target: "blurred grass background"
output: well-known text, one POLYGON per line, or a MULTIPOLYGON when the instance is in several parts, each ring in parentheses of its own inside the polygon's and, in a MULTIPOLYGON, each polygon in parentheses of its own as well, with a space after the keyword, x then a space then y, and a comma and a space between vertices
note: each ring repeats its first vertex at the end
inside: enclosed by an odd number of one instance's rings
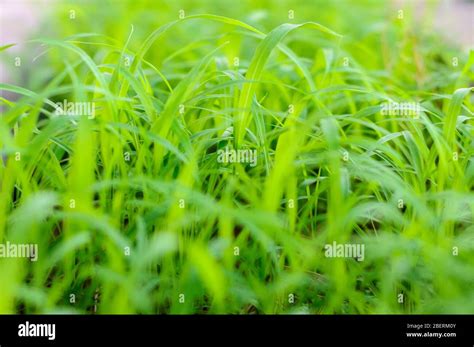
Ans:
POLYGON ((0 120, 0 146, 4 160, 0 166, 0 242, 39 243, 39 261, 0 258, 0 313, 55 313, 472 313, 474 309, 474 229, 473 225, 474 139, 472 112, 473 54, 470 45, 462 47, 431 29, 439 16, 437 1, 427 1, 420 19, 417 2, 403 3, 376 1, 104 1, 27 3, 31 8, 45 7, 38 29, 28 35, 33 40, 10 48, 5 41, 1 54, 9 75, 2 75, 2 116, 0 120), (96 118, 54 116, 53 105, 64 100, 95 102, 96 118), (258 151, 258 165, 217 163, 217 151, 229 145, 258 151), (324 257, 324 245, 331 242, 365 244, 365 260, 324 257), (381 114, 384 102, 410 102, 422 105, 419 117, 381 114), (320 23, 301 27, 294 25, 307 22, 320 23), (14 66, 16 56, 21 58, 21 66, 14 66))

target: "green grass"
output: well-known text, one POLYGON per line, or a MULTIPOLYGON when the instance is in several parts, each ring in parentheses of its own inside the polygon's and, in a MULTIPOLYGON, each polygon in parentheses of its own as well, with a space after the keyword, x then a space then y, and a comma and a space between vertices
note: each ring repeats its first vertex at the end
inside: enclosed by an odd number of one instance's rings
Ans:
POLYGON ((0 313, 323 313, 474 313, 474 133, 472 88, 474 56, 421 29, 406 7, 403 20, 397 18, 398 9, 377 1, 281 1, 199 1, 161 2, 123 1, 107 6, 98 1, 58 5, 47 18, 47 30, 37 33, 22 51, 22 67, 14 67, 10 46, 0 52, 17 80, 1 84, 0 148, 5 159, 0 166, 0 243, 38 243, 39 261, 0 257, 0 313), (365 244, 365 260, 325 257, 324 246, 333 242, 365 244), (54 104, 63 100, 95 102, 95 116, 54 116, 54 104), (217 162, 218 150, 227 147, 257 150, 258 164, 217 162), (420 116, 383 115, 384 102, 419 102, 420 116), (76 19, 69 19, 70 10, 75 9, 76 19))

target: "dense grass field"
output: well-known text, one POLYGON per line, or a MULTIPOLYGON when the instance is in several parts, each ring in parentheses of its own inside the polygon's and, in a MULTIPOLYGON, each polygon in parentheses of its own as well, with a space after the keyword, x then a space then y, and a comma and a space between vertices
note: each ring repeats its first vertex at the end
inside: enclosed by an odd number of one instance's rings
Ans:
POLYGON ((234 314, 305 313, 319 314, 428 313, 474 313, 474 191, 473 51, 444 40, 431 27, 436 1, 430 2, 422 20, 416 18, 416 6, 400 7, 385 1, 260 0, 250 1, 99 1, 57 2, 42 15, 41 26, 24 42, 10 42, 1 48, 1 61, 9 69, 9 81, 2 77, 0 136, 0 242, 4 244, 37 244, 37 259, 0 256, 0 313, 230 313, 234 314))

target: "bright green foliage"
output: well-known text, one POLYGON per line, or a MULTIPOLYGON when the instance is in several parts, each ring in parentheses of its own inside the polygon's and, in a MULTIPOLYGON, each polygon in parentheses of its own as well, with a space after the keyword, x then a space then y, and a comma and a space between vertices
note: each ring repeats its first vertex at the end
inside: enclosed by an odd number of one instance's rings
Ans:
MULTIPOLYGON (((0 313, 255 313, 474 313, 474 131, 472 90, 474 53, 469 54, 422 30, 406 7, 404 20, 397 18, 397 8, 380 1, 210 1, 155 1, 60 3, 47 18, 46 30, 37 32, 24 50, 23 64, 11 82, 1 84, 0 150, 5 159, 0 165, 0 242, 38 243, 39 261, 0 257, 0 313), (365 259, 325 257, 324 245, 335 242, 365 244, 365 259), (54 105, 64 100, 94 103, 95 117, 55 115, 54 105), (218 162, 218 151, 227 147, 257 151, 257 165, 218 162), (416 114, 384 114, 384 103, 416 103, 421 111, 416 114)), ((1 48, 5 64, 13 62, 12 47, 1 48)))

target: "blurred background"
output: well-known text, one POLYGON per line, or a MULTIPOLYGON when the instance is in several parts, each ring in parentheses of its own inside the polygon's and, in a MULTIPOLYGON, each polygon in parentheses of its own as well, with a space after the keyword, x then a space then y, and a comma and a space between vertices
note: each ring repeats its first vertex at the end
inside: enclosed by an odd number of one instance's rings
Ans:
MULTIPOLYGON (((132 1, 120 0, 104 1, 0 0, 0 46, 16 43, 16 47, 10 48, 7 55, 2 55, 0 75, 2 81, 21 82, 15 74, 13 66, 15 53, 25 52, 24 40, 45 36, 63 39, 74 34, 90 32, 99 33, 123 41, 127 39, 133 24, 134 28, 133 34, 135 43, 146 37, 152 30, 165 23, 178 18, 181 10, 186 15, 209 13, 227 16, 247 22, 265 32, 284 22, 294 22, 315 21, 327 26, 349 38, 360 38, 390 23, 400 15, 399 10, 404 11, 405 18, 411 22, 414 30, 420 30, 434 33, 466 51, 474 47, 474 1, 470 0, 313 0, 247 0, 239 1, 239 6, 232 6, 232 1, 222 0, 148 1, 144 0, 132 1), (367 26, 359 25, 364 22, 371 23, 367 26)), ((205 35, 206 31, 202 27, 197 29, 196 34, 205 35)), ((34 64, 29 58, 28 64, 34 64)))

